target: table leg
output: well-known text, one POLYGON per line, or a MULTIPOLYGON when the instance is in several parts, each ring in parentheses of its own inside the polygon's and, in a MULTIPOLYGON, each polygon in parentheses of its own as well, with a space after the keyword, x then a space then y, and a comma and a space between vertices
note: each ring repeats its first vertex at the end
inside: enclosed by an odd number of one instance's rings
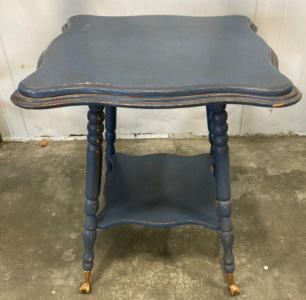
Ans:
POLYGON ((116 131, 115 133, 116 127, 116 107, 106 106, 105 109, 105 130, 106 130, 105 134, 105 138, 107 145, 106 144, 105 154, 105 158, 107 170, 106 171, 106 179, 112 170, 112 166, 109 156, 115 153, 115 148, 114 144, 116 139, 116 131))
POLYGON ((226 122, 227 118, 227 112, 225 111, 226 105, 221 104, 219 105, 211 105, 212 114, 211 115, 211 120, 212 124, 211 129, 213 146, 214 162, 214 171, 216 180, 218 204, 218 209, 221 219, 220 218, 221 236, 221 240, 224 250, 223 260, 228 282, 228 288, 233 296, 235 292, 240 293, 239 289, 233 282, 233 274, 235 269, 233 252, 232 252, 234 237, 232 230, 233 226, 230 217, 232 209, 230 198, 231 198, 230 173, 229 157, 228 136, 227 134, 228 126, 226 122))
POLYGON ((79 291, 81 292, 90 293, 90 280, 94 257, 93 248, 96 237, 96 214, 98 210, 101 184, 102 156, 103 148, 102 148, 104 124, 103 126, 104 117, 103 106, 95 105, 89 105, 88 119, 89 121, 87 128, 88 128, 88 137, 87 156, 86 179, 86 189, 85 193, 86 197, 85 204, 85 211, 86 215, 84 223, 84 228, 83 237, 85 249, 83 256, 83 266, 85 278, 85 282, 81 282, 79 291))

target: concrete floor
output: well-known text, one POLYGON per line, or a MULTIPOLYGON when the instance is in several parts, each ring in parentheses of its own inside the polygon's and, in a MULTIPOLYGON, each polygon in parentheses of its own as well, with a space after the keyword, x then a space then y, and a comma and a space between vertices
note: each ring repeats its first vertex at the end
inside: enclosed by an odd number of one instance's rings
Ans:
MULTIPOLYGON (((81 296, 78 292, 79 282, 84 279, 81 265, 83 248, 82 237, 86 141, 68 142, 49 142, 46 148, 39 147, 37 142, 3 144, 0 150, 0 269, 1 278, 0 299, 48 299, 161 300, 230 299, 222 264, 222 249, 218 233, 199 226, 184 226, 162 229, 128 225, 117 226, 98 233, 95 248, 95 265, 92 277, 92 294, 81 296)), ((287 138, 230 138, 233 213, 232 218, 235 236, 234 251, 236 262, 235 280, 242 292, 237 298, 252 299, 306 299, 306 138, 291 137, 287 138)), ((176 153, 182 155, 193 155, 209 151, 207 138, 198 139, 120 140, 116 143, 118 152, 133 154, 143 154, 161 152, 176 153)))

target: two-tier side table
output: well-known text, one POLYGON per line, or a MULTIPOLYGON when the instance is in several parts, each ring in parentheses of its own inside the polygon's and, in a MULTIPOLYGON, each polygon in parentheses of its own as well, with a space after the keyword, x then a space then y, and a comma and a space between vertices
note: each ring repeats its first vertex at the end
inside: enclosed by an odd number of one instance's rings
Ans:
POLYGON ((158 227, 163 227, 190 224, 200 225, 221 232, 221 240, 224 250, 223 262, 231 295, 241 291, 233 282, 234 258, 232 251, 234 238, 231 219, 231 196, 226 104, 241 104, 268 107, 282 107, 294 104, 301 99, 301 94, 291 81, 279 72, 277 55, 256 33, 257 27, 245 16, 204 17, 162 16, 106 17, 85 15, 71 17, 63 29, 63 33, 52 42, 39 58, 37 70, 21 82, 11 99, 15 105, 29 109, 42 109, 78 105, 89 105, 86 183, 85 217, 83 238, 85 246, 83 265, 86 280, 80 284, 80 292, 90 292, 90 280, 94 257, 93 249, 96 236, 96 229, 104 229, 121 224, 135 224, 158 227), (207 107, 207 118, 211 148, 210 153, 193 156, 162 154, 131 156, 115 152, 116 108, 165 109, 200 106, 207 107), (101 180, 104 115, 105 117, 106 162, 105 207, 98 213, 101 180))

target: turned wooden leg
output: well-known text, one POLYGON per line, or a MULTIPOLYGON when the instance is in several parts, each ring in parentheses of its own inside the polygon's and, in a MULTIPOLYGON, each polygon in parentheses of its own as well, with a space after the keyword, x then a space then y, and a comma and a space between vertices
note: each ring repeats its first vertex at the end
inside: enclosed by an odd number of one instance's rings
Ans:
POLYGON ((91 288, 90 283, 91 271, 93 267, 94 254, 93 249, 96 237, 96 215, 99 205, 99 197, 101 185, 102 155, 103 129, 104 114, 103 111, 104 107, 97 105, 90 105, 88 115, 88 137, 87 156, 86 179, 86 189, 85 193, 86 197, 85 204, 85 211, 86 215, 84 225, 83 239, 85 248, 83 256, 83 266, 85 278, 85 282, 81 282, 79 291, 82 292, 89 293, 91 288))
POLYGON ((233 273, 235 269, 233 252, 232 252, 234 237, 232 230, 233 226, 230 217, 232 209, 231 200, 230 172, 229 157, 228 136, 227 134, 228 126, 226 122, 227 118, 227 114, 225 110, 226 105, 211 105, 212 112, 211 117, 212 126, 211 126, 214 160, 214 168, 217 190, 218 206, 218 210, 220 217, 221 240, 224 250, 224 254, 223 258, 225 271, 227 275, 228 283, 228 289, 230 290, 232 297, 236 292, 240 293, 239 289, 233 282, 233 273))
POLYGON ((213 142, 211 128, 212 123, 211 120, 211 112, 212 114, 211 107, 208 105, 206 105, 206 111, 207 119, 207 123, 209 134, 209 141, 211 145, 210 154, 213 154, 213 142))
POLYGON ((114 144, 116 139, 116 131, 115 133, 116 127, 116 107, 106 106, 105 109, 105 130, 106 130, 105 134, 105 138, 107 145, 106 144, 105 154, 106 168, 107 166, 106 175, 106 179, 112 170, 112 164, 110 160, 110 155, 114 154, 115 152, 115 148, 114 144))

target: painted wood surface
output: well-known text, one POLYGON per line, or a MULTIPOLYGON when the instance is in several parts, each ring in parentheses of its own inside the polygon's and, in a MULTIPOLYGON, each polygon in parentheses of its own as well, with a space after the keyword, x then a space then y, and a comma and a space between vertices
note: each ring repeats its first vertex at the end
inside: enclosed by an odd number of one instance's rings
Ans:
POLYGON ((96 214, 99 208, 99 198, 101 187, 102 158, 103 148, 102 146, 103 138, 102 134, 104 129, 103 121, 104 122, 104 106, 97 106, 91 105, 88 114, 88 134, 87 138, 88 142, 87 151, 86 178, 86 189, 85 194, 86 198, 84 208, 86 216, 84 223, 83 239, 85 248, 83 256, 83 267, 84 271, 91 271, 93 267, 94 261, 93 263, 94 257, 93 248, 96 237, 96 214))
POLYGON ((209 154, 202 154, 194 156, 183 156, 171 154, 133 155, 128 155, 121 153, 117 153, 109 157, 114 167, 106 180, 105 189, 105 205, 97 216, 97 228, 103 229, 122 224, 134 224, 157 227, 169 227, 188 224, 195 224, 216 230, 220 229, 217 211, 215 204, 216 196, 216 190, 215 179, 211 171, 213 156, 209 154))
MULTIPOLYGON (((279 72, 277 55, 256 33, 257 29, 248 17, 238 15, 213 17, 167 16, 160 15, 150 16, 126 16, 116 17, 84 15, 70 17, 63 27, 63 33, 51 42, 39 58, 38 69, 19 83, 18 88, 19 93, 14 93, 22 107, 20 94, 29 98, 27 104, 33 104, 32 108, 37 108, 39 103, 46 102, 44 98, 51 97, 53 101, 59 97, 65 102, 60 106, 76 103, 78 96, 100 95, 104 98, 108 96, 131 97, 124 102, 131 104, 135 101, 141 102, 148 98, 164 98, 172 102, 184 96, 199 96, 204 98, 204 94, 221 94, 236 93, 242 98, 246 95, 275 97, 289 94, 293 87, 292 82, 279 72)), ((250 103, 257 105, 257 101, 250 103)))
POLYGON ((235 269, 234 258, 232 250, 234 239, 234 235, 232 231, 233 227, 230 216, 232 211, 231 196, 230 171, 229 155, 228 138, 227 132, 228 128, 227 119, 226 105, 211 105, 210 107, 212 111, 211 116, 211 126, 214 160, 214 173, 216 181, 216 187, 218 202, 218 210, 220 217, 220 225, 221 233, 220 231, 221 240, 224 250, 223 262, 226 273, 233 273, 235 269))
POLYGON ((111 173, 112 169, 112 164, 110 158, 111 155, 116 153, 115 152, 115 144, 114 144, 116 140, 116 125, 117 121, 116 119, 117 113, 117 109, 116 107, 106 106, 105 109, 105 135, 106 145, 105 152, 106 172, 106 178, 111 173))
POLYGON ((135 108, 177 108, 198 106, 217 103, 244 104, 267 107, 280 107, 292 105, 301 99, 301 94, 278 69, 278 59, 273 50, 255 33, 257 29, 248 17, 238 16, 202 17, 176 16, 143 16, 111 17, 87 15, 78 15, 69 19, 63 27, 63 33, 54 40, 41 55, 38 61, 38 69, 19 83, 18 87, 11 99, 13 103, 22 108, 40 109, 93 104, 135 108))
MULTIPOLYGON (((78 14, 117 15, 160 14, 202 16, 215 15, 242 14, 248 16, 259 28, 258 32, 277 53, 280 63, 280 71, 286 75, 302 92, 306 92, 306 77, 305 73, 306 53, 306 38, 303 28, 304 18, 306 11, 306 2, 302 0, 208 0, 167 0, 125 1, 121 0, 91 1, 30 0, 26 1, 16 0, 6 1, 0 0, 0 33, 1 37, 0 54, 1 65, 0 72, 0 91, 1 99, 0 114, 1 118, 0 129, 4 138, 19 139, 39 138, 44 135, 51 136, 58 138, 74 135, 86 134, 86 107, 74 107, 35 111, 27 110, 21 110, 10 103, 9 97, 20 81, 35 70, 38 57, 47 46, 61 31, 61 27, 70 16, 78 14)), ((208 134, 205 118, 206 114, 205 107, 199 107, 165 111, 155 110, 147 111, 135 109, 118 109, 118 120, 117 129, 118 137, 134 137, 134 134, 145 137, 188 136, 208 134)), ((228 105, 229 123, 229 135, 268 134, 295 132, 301 134, 306 134, 306 121, 303 115, 306 105, 302 99, 296 106, 280 109, 271 109, 233 105, 228 105)))

